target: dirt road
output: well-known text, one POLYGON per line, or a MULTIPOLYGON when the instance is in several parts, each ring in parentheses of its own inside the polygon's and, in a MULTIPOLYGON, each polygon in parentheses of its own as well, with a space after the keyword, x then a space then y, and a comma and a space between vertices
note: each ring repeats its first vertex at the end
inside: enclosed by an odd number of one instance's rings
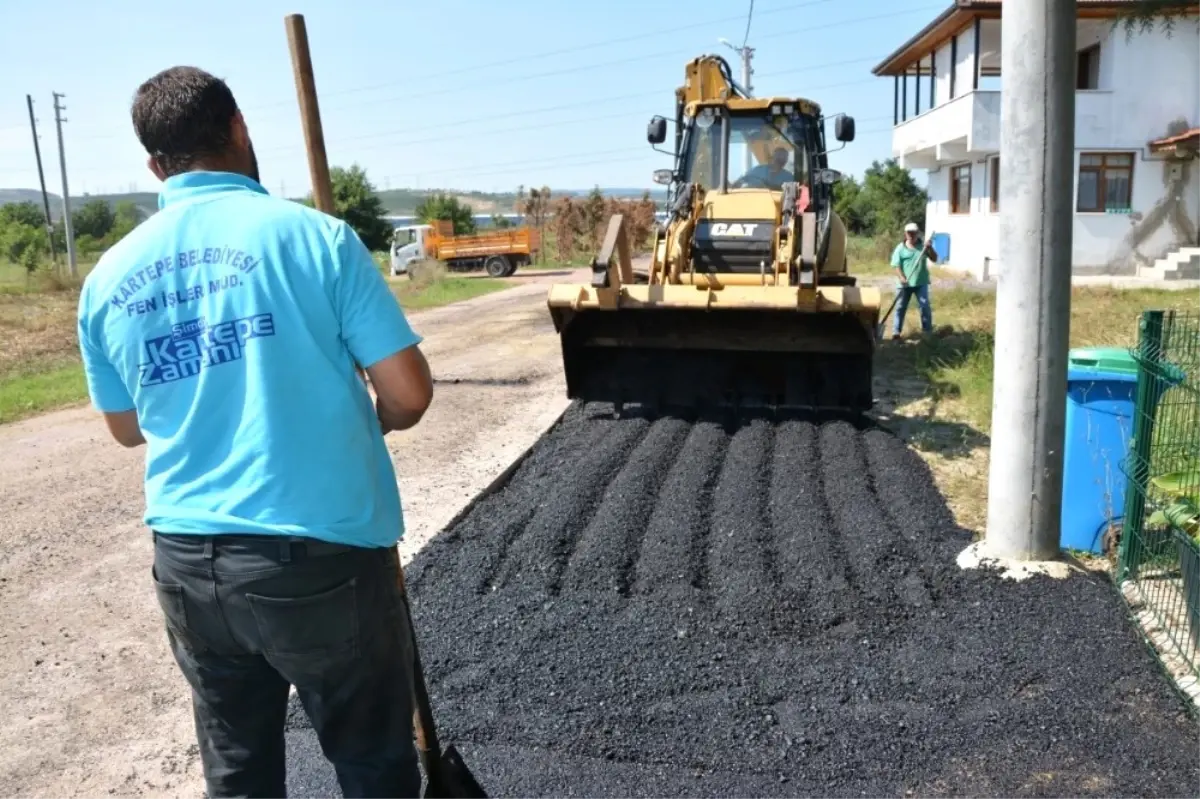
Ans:
MULTIPOLYGON (((148 574, 152 547, 141 521, 143 452, 124 450, 111 441, 96 413, 80 407, 0 427, 0 648, 0 691, 7 713, 0 735, 0 795, 53 796, 201 796, 202 790, 187 688, 170 658, 148 574)), ((522 451, 532 444, 567 405, 557 340, 544 305, 546 283, 569 278, 568 272, 527 272, 516 277, 517 288, 411 316, 437 379, 434 404, 417 431, 390 436, 409 529, 401 549, 405 561, 522 451)))

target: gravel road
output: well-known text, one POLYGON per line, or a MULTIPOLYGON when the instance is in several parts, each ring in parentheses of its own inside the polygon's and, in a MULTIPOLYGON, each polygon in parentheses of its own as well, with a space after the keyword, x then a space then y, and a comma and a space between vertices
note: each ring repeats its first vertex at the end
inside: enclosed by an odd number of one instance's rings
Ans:
MULTIPOLYGON (((920 458, 888 432, 835 420, 613 418, 603 406, 572 407, 561 425, 540 443, 506 486, 429 544, 409 566, 416 619, 444 740, 456 742, 492 796, 967 795, 1016 796, 1192 795, 1200 781, 1195 725, 1127 621, 1112 586, 1093 573, 1016 583, 956 568, 955 558, 970 538, 955 526, 920 458)), ((293 713, 289 735, 292 796, 338 795, 302 713, 293 713)))
MULTIPOLYGON (((140 520, 143 508, 142 452, 124 450, 110 440, 99 418, 89 409, 80 407, 0 427, 0 659, 0 690, 8 720, 0 731, 0 792, 3 796, 202 795, 187 687, 171 660, 148 575, 152 547, 140 520)), ((547 282, 572 278, 570 272, 518 272, 518 288, 411 315, 414 326, 423 337, 437 383, 433 405, 417 430, 390 436, 409 527, 402 549, 405 560, 538 437, 566 407, 558 344, 544 301, 547 282)))

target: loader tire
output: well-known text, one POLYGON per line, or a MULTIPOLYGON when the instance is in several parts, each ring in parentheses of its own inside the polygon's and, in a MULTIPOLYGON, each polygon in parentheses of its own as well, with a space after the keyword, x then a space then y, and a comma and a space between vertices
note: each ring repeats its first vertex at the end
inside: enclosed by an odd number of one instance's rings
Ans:
POLYGON ((512 268, 508 259, 503 256, 491 256, 485 261, 484 268, 489 277, 498 278, 506 277, 510 273, 512 268))

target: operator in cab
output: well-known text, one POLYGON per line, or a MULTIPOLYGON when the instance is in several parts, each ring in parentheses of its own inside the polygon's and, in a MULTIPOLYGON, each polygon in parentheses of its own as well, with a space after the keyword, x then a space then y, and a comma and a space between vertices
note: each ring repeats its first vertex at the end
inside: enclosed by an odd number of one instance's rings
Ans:
POLYGON ((293 685, 346 796, 418 796, 421 780, 413 736, 413 647, 398 575, 397 541, 403 532, 402 507, 385 433, 417 426, 433 398, 430 371, 415 334, 366 247, 349 224, 296 202, 269 196, 262 184, 247 124, 227 84, 200 69, 175 66, 141 84, 132 102, 132 124, 161 188, 158 211, 105 253, 84 283, 79 301, 78 334, 90 397, 118 444, 145 448, 145 522, 154 539, 151 577, 172 654, 190 689, 207 796, 286 796, 284 733, 293 685), (366 369, 375 400, 358 369, 366 369))
POLYGON ((752 168, 734 184, 734 188, 768 188, 774 190, 782 190, 783 184, 795 179, 792 174, 787 168, 789 157, 789 152, 787 148, 781 146, 776 148, 772 153, 771 160, 766 164, 759 164, 752 168))

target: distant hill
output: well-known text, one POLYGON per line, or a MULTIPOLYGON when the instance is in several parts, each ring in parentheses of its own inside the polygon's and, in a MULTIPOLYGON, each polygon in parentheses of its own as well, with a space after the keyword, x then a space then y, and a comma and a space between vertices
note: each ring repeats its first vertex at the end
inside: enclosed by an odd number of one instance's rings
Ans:
MULTIPOLYGON (((396 189, 377 192, 390 214, 399 215, 412 215, 419 204, 425 197, 441 192, 453 197, 468 205, 478 214, 513 213, 516 199, 516 192, 494 193, 448 189, 417 190, 413 189, 396 189)), ((621 198, 641 198, 647 189, 618 188, 601 188, 601 193, 608 197, 621 198)), ((552 197, 562 196, 579 197, 586 196, 591 189, 555 189, 551 187, 552 197)), ((665 202, 666 194, 661 190, 650 191, 652 199, 659 203, 665 202)))
MULTIPOLYGON (((401 216, 412 215, 423 198, 441 192, 455 197, 472 208, 476 214, 513 213, 516 192, 496 193, 447 189, 394 189, 377 192, 389 214, 401 216)), ((73 209, 91 200, 102 199, 112 205, 124 201, 132 201, 148 216, 158 211, 158 195, 151 192, 72 196, 71 203, 73 209)), ((40 191, 28 189, 0 189, 0 205, 11 203, 30 201, 41 205, 42 200, 40 191)), ((617 187, 600 189, 605 196, 619 198, 641 198, 647 189, 617 187)), ((589 193, 590 189, 552 189, 552 196, 580 197, 589 193)), ((55 220, 61 215, 61 200, 59 195, 50 194, 51 214, 55 220)), ((665 199, 665 193, 660 189, 650 190, 651 197, 660 205, 665 199)))
MULTIPOLYGON (((71 197, 71 206, 73 210, 92 200, 101 199, 112 205, 125 201, 131 201, 148 216, 158 211, 158 194, 149 192, 135 192, 137 193, 83 195, 71 197)), ((23 202, 35 202, 40 208, 42 204, 41 191, 29 189, 0 189, 0 205, 23 202)), ((61 196, 53 193, 48 193, 52 218, 56 220, 61 216, 62 207, 61 196)))

